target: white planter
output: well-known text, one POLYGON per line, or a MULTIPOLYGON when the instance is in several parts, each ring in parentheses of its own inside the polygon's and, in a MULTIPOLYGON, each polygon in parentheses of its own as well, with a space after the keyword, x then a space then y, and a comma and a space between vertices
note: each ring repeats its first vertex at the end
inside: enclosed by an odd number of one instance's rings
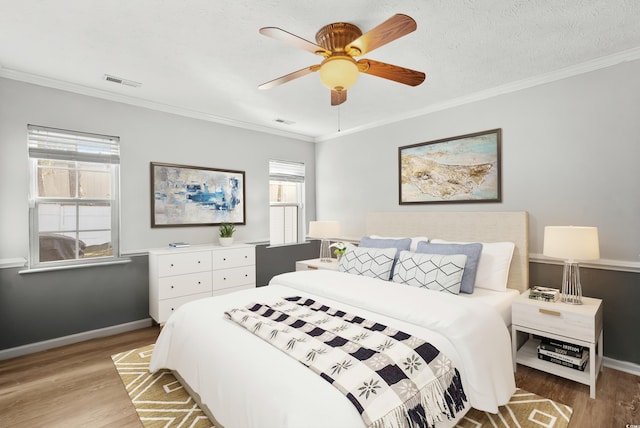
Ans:
POLYGON ((233 243, 233 237, 226 237, 228 238, 219 237, 219 242, 221 246, 231 246, 233 243))

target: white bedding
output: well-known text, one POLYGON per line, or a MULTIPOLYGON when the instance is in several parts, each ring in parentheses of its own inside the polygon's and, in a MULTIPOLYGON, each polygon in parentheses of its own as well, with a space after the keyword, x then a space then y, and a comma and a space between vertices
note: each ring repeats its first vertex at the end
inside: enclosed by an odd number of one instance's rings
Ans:
MULTIPOLYGON (((472 300, 360 276, 325 270, 290 272, 274 277, 269 286, 195 301, 183 306, 172 315, 162 330, 157 342, 150 366, 152 371, 164 368, 175 370, 201 398, 220 424, 228 428, 256 427, 265 428, 363 427, 364 423, 351 403, 335 388, 295 360, 225 318, 223 311, 253 302, 267 302, 276 298, 298 295, 308 297, 399 329, 428 341, 450 358, 461 373, 464 389, 471 406, 496 413, 498 406, 506 403, 515 390, 508 331, 501 316, 485 304, 479 305, 472 300)), ((452 421, 437 426, 453 426, 452 421)))
POLYGON ((491 306, 498 312, 503 319, 506 326, 511 327, 511 308, 513 300, 520 295, 519 291, 512 289, 506 289, 506 291, 497 291, 476 287, 472 294, 468 294, 462 293, 459 295, 461 298, 472 299, 473 301, 482 302, 491 306))

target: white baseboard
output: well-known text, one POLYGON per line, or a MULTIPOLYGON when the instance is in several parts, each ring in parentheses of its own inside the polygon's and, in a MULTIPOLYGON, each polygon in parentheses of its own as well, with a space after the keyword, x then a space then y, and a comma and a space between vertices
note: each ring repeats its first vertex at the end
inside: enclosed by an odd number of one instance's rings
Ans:
POLYGON ((634 363, 623 361, 613 359, 605 356, 603 359, 603 365, 606 367, 621 371, 635 375, 640 377, 640 365, 634 363))
POLYGON ((132 322, 89 331, 53 339, 3 350, 0 350, 0 360, 4 360, 29 354, 45 350, 59 347, 84 341, 92 339, 114 335, 139 329, 152 326, 152 318, 145 319, 132 322))

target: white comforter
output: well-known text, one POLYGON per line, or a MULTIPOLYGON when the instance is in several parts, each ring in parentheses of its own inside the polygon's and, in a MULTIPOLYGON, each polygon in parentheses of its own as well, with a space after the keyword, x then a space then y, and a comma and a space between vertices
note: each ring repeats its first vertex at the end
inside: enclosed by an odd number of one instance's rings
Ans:
POLYGON ((295 360, 225 318, 223 311, 253 302, 267 302, 276 298, 297 295, 308 297, 399 329, 427 340, 450 358, 461 373, 465 392, 472 407, 497 413, 497 407, 506 403, 515 390, 508 330, 500 316, 489 306, 458 297, 374 279, 326 270, 287 273, 274 277, 269 286, 195 301, 183 306, 168 320, 157 341, 150 367, 151 371, 166 368, 176 370, 210 409, 219 423, 228 428, 285 428, 364 427, 363 422, 355 408, 339 391, 295 360))

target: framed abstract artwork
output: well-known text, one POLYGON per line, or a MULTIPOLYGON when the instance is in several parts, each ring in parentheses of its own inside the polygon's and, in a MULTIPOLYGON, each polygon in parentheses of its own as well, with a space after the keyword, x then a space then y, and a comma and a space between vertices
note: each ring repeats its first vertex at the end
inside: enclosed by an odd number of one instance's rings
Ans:
POLYGON ((205 226, 212 225, 218 225, 224 222, 236 224, 245 224, 246 205, 245 200, 245 171, 240 171, 150 162, 151 199, 151 227, 205 226))
POLYGON ((485 202, 501 202, 501 128, 406 146, 399 147, 399 204, 460 203, 485 202))

